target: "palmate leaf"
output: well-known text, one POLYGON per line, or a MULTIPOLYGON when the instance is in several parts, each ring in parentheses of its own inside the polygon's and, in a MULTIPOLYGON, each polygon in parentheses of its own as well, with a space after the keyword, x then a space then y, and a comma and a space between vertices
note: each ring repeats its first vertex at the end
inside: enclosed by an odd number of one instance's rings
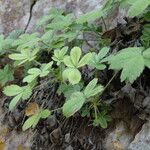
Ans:
POLYGON ((44 119, 48 118, 51 114, 51 113, 52 112, 47 109, 42 109, 35 114, 29 117, 25 122, 22 128, 23 130, 24 131, 32 127, 33 128, 37 125, 40 120, 40 119, 44 119))
POLYGON ((32 94, 32 90, 30 86, 29 85, 21 87, 17 85, 9 85, 11 86, 6 86, 4 89, 3 93, 8 96, 15 96, 11 101, 9 105, 9 109, 12 110, 13 110, 18 103, 21 99, 24 100, 28 99, 31 95, 32 94))
POLYGON ((13 46, 16 46, 17 48, 17 49, 32 48, 36 45, 37 45, 40 40, 39 36, 38 38, 38 33, 34 33, 32 34, 23 34, 18 38, 20 39, 15 40, 13 44, 13 46))
POLYGON ((42 64, 40 69, 38 68, 32 68, 28 70, 28 74, 30 74, 26 76, 23 80, 23 82, 31 83, 31 82, 35 80, 38 76, 43 77, 48 75, 52 66, 53 62, 50 62, 46 64, 42 64))
POLYGON ((79 83, 79 82, 81 79, 81 74, 79 70, 75 68, 68 68, 64 70, 63 73, 63 78, 65 81, 67 78, 72 85, 79 83))
POLYGON ((84 93, 86 97, 87 98, 88 98, 102 92, 104 88, 102 87, 104 86, 98 85, 97 86, 98 79, 96 78, 91 81, 90 82, 86 87, 84 91, 84 93))
POLYGON ((131 82, 132 83, 135 79, 136 81, 136 78, 140 76, 140 75, 144 69, 145 64, 144 63, 144 59, 142 55, 143 47, 130 47, 125 49, 124 49, 119 52, 115 55, 109 58, 110 69, 119 70, 123 69, 122 70, 121 77, 121 81, 127 80, 131 82))
POLYGON ((6 84, 8 81, 12 81, 14 79, 13 74, 13 72, 7 64, 4 68, 5 69, 0 69, 0 83, 2 86, 6 84))
POLYGON ((93 54, 91 58, 91 61, 89 63, 90 66, 99 70, 101 70, 105 69, 106 66, 101 62, 103 61, 105 56, 108 54, 109 50, 109 48, 107 47, 103 47, 105 48, 102 48, 98 54, 94 53, 91 54, 93 54))
POLYGON ((71 49, 70 56, 66 56, 64 59, 64 62, 67 67, 78 68, 79 68, 87 64, 88 64, 88 63, 90 60, 92 56, 92 53, 88 53, 82 57, 82 59, 81 56, 82 54, 82 52, 80 48, 79 47, 75 47, 71 49), (80 57, 81 59, 80 61, 80 57))
POLYGON ((19 52, 21 53, 14 53, 9 55, 9 58, 13 60, 19 61, 19 64, 17 65, 20 65, 28 61, 29 61, 29 62, 34 60, 36 57, 37 52, 38 54, 39 49, 37 48, 33 49, 34 50, 30 49, 23 49, 19 52))
POLYGON ((96 10, 94 10, 83 15, 76 20, 77 24, 82 24, 86 22, 93 21, 103 16, 104 16, 104 14, 102 8, 96 10))
POLYGON ((84 94, 80 92, 76 92, 72 94, 69 100, 67 100, 63 106, 63 112, 64 116, 69 117, 71 116, 79 110, 80 110, 84 103, 86 99, 85 98, 84 94))

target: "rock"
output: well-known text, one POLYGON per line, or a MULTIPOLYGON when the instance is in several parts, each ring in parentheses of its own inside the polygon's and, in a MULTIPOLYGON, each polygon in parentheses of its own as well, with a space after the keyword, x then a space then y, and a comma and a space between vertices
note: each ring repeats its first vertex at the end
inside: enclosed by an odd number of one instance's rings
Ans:
MULTIPOLYGON (((67 12, 73 12, 77 17, 90 11, 101 7, 107 1, 103 0, 85 0, 87 1, 79 0, 0 0, 0 33, 4 33, 6 35, 12 31, 16 29, 20 29, 24 30, 28 32, 32 32, 36 30, 37 30, 36 25, 37 22, 42 16, 47 14, 50 9, 55 7, 64 9, 67 12)), ((115 13, 110 20, 110 17, 107 22, 108 24, 112 24, 112 26, 109 25, 107 26, 112 27, 116 25, 116 20, 119 22, 123 22, 123 18, 125 15, 125 11, 120 10, 119 13, 115 13), (115 17, 116 19, 113 18, 115 17)))
POLYGON ((61 0, 40 0, 36 2, 32 10, 32 17, 30 23, 28 27, 27 32, 32 32, 36 30, 36 24, 39 19, 44 15, 48 14, 48 13, 51 8, 58 8, 63 9, 67 12, 72 13, 77 17, 85 13, 97 8, 102 7, 104 0, 86 0, 86 2, 82 0, 65 0, 67 1, 61 0))
POLYGON ((142 129, 135 137, 133 141, 129 146, 128 150, 150 150, 150 121, 147 122, 147 123, 143 125, 142 129))
POLYGON ((131 134, 126 131, 126 125, 122 122, 120 122, 120 123, 116 125, 116 129, 115 129, 112 131, 107 135, 106 136, 105 142, 104 143, 104 147, 108 150, 127 150, 129 144, 133 137, 131 134))
POLYGON ((25 29, 29 19, 30 15, 30 8, 32 4, 32 1, 30 0, 0 0, 0 33, 2 33, 6 35, 12 31, 16 29, 20 29, 24 30, 25 29))

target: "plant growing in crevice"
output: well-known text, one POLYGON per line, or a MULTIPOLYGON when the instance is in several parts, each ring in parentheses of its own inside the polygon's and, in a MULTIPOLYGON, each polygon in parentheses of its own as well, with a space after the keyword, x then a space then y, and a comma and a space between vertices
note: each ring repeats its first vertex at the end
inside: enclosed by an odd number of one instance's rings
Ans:
MULTIPOLYGON (((49 79, 48 83, 51 84, 56 83, 60 85, 57 91, 59 97, 62 94, 65 100, 64 104, 58 108, 50 110, 47 108, 40 107, 36 112, 28 117, 23 126, 23 130, 26 130, 31 127, 34 128, 41 119, 45 119, 52 115, 56 110, 62 110, 63 115, 66 117, 70 117, 79 111, 82 116, 91 116, 93 121, 93 125, 105 128, 107 127, 107 123, 111 120, 108 114, 108 108, 102 103, 101 96, 114 78, 116 74, 114 75, 106 85, 101 85, 99 81, 99 76, 92 72, 89 79, 86 81, 83 80, 82 75, 84 68, 101 71, 105 69, 111 69, 115 71, 121 71, 121 82, 127 81, 132 83, 140 76, 144 69, 146 67, 150 68, 150 51, 148 37, 146 33, 147 29, 145 25, 141 39, 142 43, 140 47, 129 47, 121 50, 115 53, 111 53, 110 48, 106 47, 92 48, 92 52, 86 52, 84 55, 82 48, 85 41, 81 38, 84 32, 90 31, 96 33, 96 29, 92 29, 91 21, 95 20, 102 17, 105 18, 114 5, 119 4, 121 5, 126 4, 130 4, 129 13, 130 16, 136 16, 144 13, 147 9, 150 3, 146 0, 143 6, 139 7, 141 0, 134 1, 128 0, 111 0, 106 3, 104 7, 86 14, 76 19, 72 14, 65 14, 62 10, 52 9, 48 15, 41 19, 38 23, 38 27, 44 27, 43 33, 39 34, 37 33, 27 34, 27 33, 19 35, 17 33, 5 38, 2 34, 0 37, 0 56, 3 57, 9 58, 11 62, 10 65, 7 65, 0 69, 0 84, 4 87, 3 92, 6 96, 13 97, 9 105, 9 110, 13 111, 21 101, 29 100, 35 89, 36 91, 36 85, 40 86, 40 80, 44 78, 49 79), (12 69, 20 68, 18 67, 23 67, 23 77, 21 77, 22 83, 17 84, 15 81, 15 77, 12 69), (44 63, 40 61, 41 53, 45 51, 51 56, 48 61, 44 63), (11 80, 12 84, 7 85, 11 80)), ((97 38, 101 36, 98 32, 97 38)))

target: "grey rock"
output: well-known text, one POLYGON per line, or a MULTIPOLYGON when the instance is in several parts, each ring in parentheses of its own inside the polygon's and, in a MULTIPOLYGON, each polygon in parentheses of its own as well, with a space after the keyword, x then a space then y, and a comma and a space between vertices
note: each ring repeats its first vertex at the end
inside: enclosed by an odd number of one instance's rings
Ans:
MULTIPOLYGON (((6 35, 10 32, 16 29, 20 29, 24 30, 28 32, 32 32, 36 30, 37 30, 36 25, 37 21, 44 15, 46 15, 51 8, 61 8, 67 11, 67 12, 71 12, 75 14, 74 15, 78 17, 83 14, 92 10, 102 7, 102 5, 107 1, 103 0, 55 0, 0 0, 0 33, 2 33, 6 35)), ((112 27, 116 25, 115 23, 116 21, 121 22, 123 22, 123 18, 126 14, 124 13, 126 12, 121 10, 120 13, 115 14, 111 20, 111 22, 109 18, 107 21, 108 24, 112 24, 110 25, 107 26, 112 27), (115 17, 116 19, 113 18, 115 17)))
POLYGON ((122 122, 121 122, 115 126, 117 127, 109 133, 108 134, 106 137, 105 141, 104 142, 104 146, 106 150, 127 150, 127 149, 129 145, 131 140, 132 140, 133 136, 131 135, 127 132, 126 131, 126 125, 122 122))
POLYGON ((147 122, 147 123, 143 125, 142 129, 135 137, 133 141, 129 146, 128 150, 150 150, 150 121, 147 122))
POLYGON ((24 30, 25 29, 29 19, 30 15, 30 9, 32 2, 31 0, 0 0, 0 33, 2 33, 6 35, 12 31, 16 29, 20 29, 24 30))

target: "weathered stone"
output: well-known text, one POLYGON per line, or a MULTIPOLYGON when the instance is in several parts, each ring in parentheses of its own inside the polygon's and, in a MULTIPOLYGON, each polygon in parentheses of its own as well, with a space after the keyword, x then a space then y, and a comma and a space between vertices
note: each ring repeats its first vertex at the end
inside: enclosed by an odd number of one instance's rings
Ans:
POLYGON ((109 133, 106 137, 106 139, 104 143, 105 148, 108 150, 127 150, 129 144, 133 137, 133 135, 132 135, 126 131, 126 125, 122 122, 120 122, 120 123, 116 125, 116 129, 115 129, 109 133))
POLYGON ((6 35, 10 32, 15 29, 20 29, 24 30, 25 29, 29 19, 30 15, 30 7, 32 3, 32 1, 30 0, 0 0, 0 33, 2 33, 6 35))
POLYGON ((142 129, 135 137, 133 141, 129 146, 128 150, 150 150, 150 121, 147 122, 147 123, 143 125, 142 129))

